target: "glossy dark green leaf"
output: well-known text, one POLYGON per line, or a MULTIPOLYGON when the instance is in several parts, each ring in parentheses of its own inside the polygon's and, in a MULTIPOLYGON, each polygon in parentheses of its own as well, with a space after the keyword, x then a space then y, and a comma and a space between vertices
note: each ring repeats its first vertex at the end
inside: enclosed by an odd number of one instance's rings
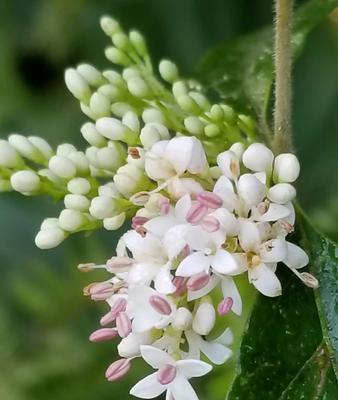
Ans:
POLYGON ((334 243, 317 232, 311 225, 305 216, 301 215, 300 219, 303 236, 303 245, 310 256, 310 271, 319 279, 320 286, 316 293, 316 300, 325 341, 326 341, 332 360, 333 365, 338 378, 338 246, 334 243))
POLYGON ((338 388, 327 353, 317 349, 322 345, 323 339, 314 297, 313 291, 301 284, 297 278, 283 266, 279 266, 278 275, 283 283, 283 295, 273 299, 260 296, 253 310, 248 328, 243 337, 241 349, 239 371, 228 396, 228 400, 255 400, 259 399, 270 400, 289 400, 334 399, 338 398, 338 388), (327 392, 331 392, 331 397, 323 397, 327 392))
MULTIPOLYGON (((266 135, 270 134, 268 113, 270 96, 273 83, 273 31, 271 27, 246 36, 237 40, 232 40, 211 51, 200 65, 198 73, 205 84, 227 102, 238 110, 253 114, 258 119, 260 131, 266 135)), ((311 0, 296 11, 294 20, 293 39, 294 56, 298 56, 303 48, 308 33, 330 13, 338 4, 338 0, 311 0)))

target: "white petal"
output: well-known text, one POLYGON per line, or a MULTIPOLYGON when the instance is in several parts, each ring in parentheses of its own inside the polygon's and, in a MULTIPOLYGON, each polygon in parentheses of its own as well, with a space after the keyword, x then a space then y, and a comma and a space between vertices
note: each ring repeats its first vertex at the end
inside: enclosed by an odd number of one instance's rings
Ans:
POLYGON ((309 258, 305 251, 298 246, 292 243, 288 242, 286 242, 287 246, 287 255, 286 257, 283 261, 288 267, 298 269, 298 268, 302 268, 308 264, 309 262, 309 258))
POLYGON ((188 171, 193 174, 205 174, 206 171, 208 167, 208 165, 204 149, 200 141, 197 139, 193 137, 193 146, 191 159, 190 159, 188 167, 188 171))
POLYGON ((179 199, 184 196, 188 194, 191 195, 196 195, 201 192, 203 191, 203 187, 198 182, 191 178, 178 178, 171 180, 168 186, 168 191, 171 196, 175 199, 179 199))
POLYGON ((139 263, 135 264, 131 267, 129 272, 127 276, 127 279, 129 284, 140 285, 148 285, 152 280, 156 274, 157 270, 158 270, 159 266, 153 263, 149 263, 143 262, 145 263, 139 263))
POLYGON ((147 231, 156 236, 161 237, 172 227, 176 224, 177 224, 177 221, 175 217, 171 215, 164 215, 166 216, 162 216, 151 219, 144 224, 144 226, 147 230, 147 231))
POLYGON ((169 161, 175 169, 177 174, 181 175, 187 170, 192 157, 194 157, 193 153, 195 145, 194 138, 190 137, 177 137, 179 138, 174 138, 169 141, 165 149, 164 154, 165 159, 169 161))
POLYGON ((238 222, 234 214, 225 208, 219 208, 209 215, 211 215, 215 217, 219 221, 221 226, 224 230, 228 236, 236 236, 238 233, 239 227, 238 222))
POLYGON ((231 297, 233 301, 232 310, 235 314, 240 315, 241 315, 242 311, 242 300, 239 292, 235 283, 232 278, 227 277, 223 277, 222 280, 221 287, 222 285, 222 291, 224 298, 229 297, 231 297))
POLYGON ((168 231, 164 236, 162 242, 164 247, 167 252, 169 259, 171 260, 177 256, 183 249, 187 243, 186 237, 189 226, 185 224, 180 224, 182 225, 177 225, 168 230, 168 231))
POLYGON ((261 241, 260 231, 258 227, 254 222, 244 219, 239 219, 239 236, 238 234, 240 244, 244 251, 254 251, 260 245, 261 241))
POLYGON ((167 352, 160 350, 154 346, 142 345, 140 348, 142 358, 152 367, 155 369, 158 369, 167 364, 171 365, 175 365, 175 361, 169 356, 167 352))
POLYGON ((217 156, 217 163, 222 172, 222 174, 226 176, 228 178, 233 179, 238 176, 239 172, 239 162, 238 158, 234 152, 227 150, 217 156))
POLYGON ((222 344, 215 341, 211 342, 206 341, 202 340, 201 346, 201 350, 209 360, 213 363, 217 365, 221 365, 229 359, 232 355, 232 351, 228 348, 222 344))
POLYGON ((263 214, 258 217, 258 220, 261 221, 265 222, 276 221, 280 219, 288 217, 290 214, 290 210, 289 208, 279 204, 271 203, 266 213, 263 214))
POLYGON ((188 293, 187 298, 188 302, 198 299, 208 294, 216 287, 220 280, 219 276, 213 275, 212 275, 208 283, 202 288, 198 290, 194 291, 188 291, 188 293))
POLYGON ((260 250, 259 254, 262 261, 266 263, 273 263, 283 261, 287 255, 287 245, 285 240, 283 239, 278 238, 276 239, 272 239, 264 243, 260 246, 260 250))
POLYGON ((179 265, 176 271, 176 276, 190 277, 191 276, 199 273, 204 271, 208 272, 210 264, 209 263, 208 257, 203 254, 203 253, 198 251, 198 252, 193 253, 185 258, 179 265))
POLYGON ((176 362, 177 367, 183 375, 187 377, 187 378, 204 376, 212 370, 212 366, 209 364, 205 362, 198 360, 188 359, 186 360, 180 360, 176 362))
POLYGON ((281 295, 282 290, 280 282, 275 274, 269 267, 264 264, 259 265, 254 267, 248 270, 249 274, 249 279, 252 284, 263 294, 269 297, 275 297, 281 295))
POLYGON ((295 210, 293 205, 292 202, 290 202, 283 205, 288 208, 289 208, 290 212, 290 213, 284 220, 292 225, 296 224, 295 223, 295 210))
POLYGON ((233 342, 234 341, 234 337, 232 332, 230 328, 226 328, 224 332, 217 338, 214 341, 222 344, 226 346, 230 346, 233 342))
POLYGON ((198 398, 193 388, 185 376, 180 373, 178 373, 176 377, 172 383, 168 385, 169 388, 175 400, 198 400, 198 398))
POLYGON ((239 274, 240 272, 239 267, 235 259, 232 255, 232 254, 225 250, 221 249, 219 249, 214 256, 211 256, 211 265, 214 270, 221 274, 236 274, 238 270, 239 274))
POLYGON ((186 216, 191 206, 191 199, 189 195, 185 195, 177 201, 175 208, 175 214, 178 220, 183 223, 186 223, 186 216))
POLYGON ((236 207, 238 199, 234 191, 233 185, 229 179, 222 175, 217 181, 214 187, 213 192, 218 195, 222 198, 224 207, 225 207, 230 211, 231 211, 236 207))
POLYGON ((188 357, 192 359, 200 359, 200 345, 202 340, 200 335, 196 334, 193 330, 187 330, 189 331, 185 331, 185 335, 188 342, 189 350, 188 357))
POLYGON ((244 202, 250 206, 257 205, 261 202, 265 194, 266 188, 264 184, 252 174, 244 174, 239 177, 237 187, 239 196, 244 200, 244 202))
POLYGON ((136 397, 144 399, 151 399, 156 397, 165 392, 166 388, 166 386, 160 384, 157 379, 157 372, 155 373, 150 375, 146 377, 140 381, 130 390, 130 394, 136 397))
POLYGON ((177 288, 173 285, 172 280, 172 276, 171 276, 169 268, 166 266, 162 266, 164 267, 161 267, 156 276, 154 281, 155 287, 155 288, 159 293, 166 294, 170 294, 175 292, 177 288))
POLYGON ((187 243, 191 248, 195 250, 203 250, 214 246, 216 240, 218 243, 219 241, 223 242, 222 237, 222 232, 218 231, 211 234, 207 232, 200 226, 189 226, 186 232, 186 237, 187 243))

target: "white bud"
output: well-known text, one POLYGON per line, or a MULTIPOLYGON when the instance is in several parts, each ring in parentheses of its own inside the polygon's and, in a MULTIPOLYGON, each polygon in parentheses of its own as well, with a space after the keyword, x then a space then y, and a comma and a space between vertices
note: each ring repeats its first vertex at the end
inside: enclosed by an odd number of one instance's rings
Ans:
POLYGON ((59 224, 60 228, 66 231, 73 232, 74 232, 80 229, 89 220, 80 211, 69 209, 65 209, 61 211, 59 218, 59 224))
POLYGON ((100 93, 110 100, 112 102, 116 101, 121 98, 122 94, 122 92, 120 88, 111 84, 107 84, 100 86, 98 89, 98 93, 100 93))
POLYGON ((44 230, 49 229, 59 228, 59 222, 58 218, 47 218, 45 219, 44 219, 40 227, 40 230, 44 230))
POLYGON ((19 171, 13 174, 10 179, 11 185, 13 189, 21 193, 26 194, 31 194, 38 191, 40 187, 40 179, 38 175, 34 172, 30 171, 23 170, 25 171, 19 171))
POLYGON ((72 94, 78 99, 82 101, 87 102, 91 94, 90 88, 85 80, 75 69, 71 68, 70 68, 65 71, 65 82, 67 87, 72 94))
POLYGON ((83 178, 73 178, 68 182, 67 187, 68 191, 73 194, 86 195, 90 191, 91 187, 90 183, 87 179, 83 178))
POLYGON ((98 158, 97 159, 98 148, 93 146, 94 147, 91 147, 87 148, 85 153, 88 160, 91 166, 93 166, 97 168, 100 168, 98 158))
POLYGON ((59 156, 68 157, 69 154, 77 151, 76 147, 74 145, 67 143, 63 143, 65 144, 58 145, 56 152, 56 155, 59 156))
POLYGON ((121 76, 121 74, 116 71, 111 70, 107 70, 102 73, 102 74, 114 87, 116 86, 120 88, 125 89, 126 88, 126 84, 124 80, 121 76))
POLYGON ((126 216, 124 212, 116 216, 109 218, 105 218, 103 221, 104 228, 107 230, 116 230, 120 228, 123 224, 125 222, 126 216))
POLYGON ((264 184, 252 174, 244 174, 239 177, 237 188, 239 196, 244 200, 246 204, 250 206, 259 204, 261 202, 265 195, 266 188, 264 184))
POLYGON ((122 159, 120 150, 118 146, 112 147, 114 146, 108 146, 110 147, 105 147, 98 150, 97 153, 97 158, 99 167, 105 170, 111 171, 114 172, 120 167, 123 160, 122 159))
POLYGON ((125 33, 121 32, 118 32, 114 34, 112 38, 113 43, 116 47, 117 48, 124 51, 128 51, 129 44, 129 40, 125 33))
POLYGON ((204 129, 204 132, 206 136, 212 138, 217 136, 220 135, 221 132, 219 126, 215 124, 207 124, 204 129))
POLYGON ((166 82, 172 83, 178 80, 178 69, 176 65, 172 62, 168 60, 162 60, 159 64, 159 72, 163 80, 168 81, 166 82))
POLYGON ((60 185, 61 182, 59 177, 55 174, 49 169, 47 168, 45 168, 38 171, 39 176, 43 177, 57 185, 60 185))
POLYGON ((68 159, 72 161, 76 169, 78 175, 88 175, 89 173, 89 164, 88 160, 83 152, 79 151, 74 151, 76 152, 72 152, 68 155, 68 159))
POLYGON ((143 98, 147 97, 149 94, 149 88, 145 81, 145 80, 140 77, 132 77, 132 78, 128 80, 127 84, 129 92, 136 97, 143 98))
POLYGON ((35 239, 35 243, 38 248, 43 249, 50 249, 56 247, 66 238, 66 234, 62 229, 58 228, 52 228, 48 229, 45 229, 39 232, 38 233, 35 239))
POLYGON ((117 210, 116 203, 116 201, 110 197, 104 196, 98 196, 94 198, 93 197, 89 210, 90 214, 95 218, 100 220, 103 219, 113 217, 117 210))
POLYGON ((114 118, 104 117, 105 118, 101 118, 96 121, 96 128, 101 135, 111 140, 124 140, 125 138, 126 133, 128 132, 128 128, 124 125, 118 119, 114 118))
POLYGON ((231 151, 236 155, 239 160, 241 160, 244 152, 245 150, 243 143, 239 142, 237 142, 233 144, 229 149, 231 151))
POLYGON ((279 183, 284 182, 288 183, 289 182, 294 182, 298 178, 300 170, 300 166, 299 162, 297 158, 294 154, 288 153, 278 155, 275 159, 273 175, 274 181, 279 183))
POLYGON ((274 156, 271 150, 263 144, 259 143, 253 143, 244 151, 243 156, 243 162, 246 167, 251 170, 256 172, 267 171, 271 171, 274 156))
POLYGON ((141 188, 139 188, 143 177, 142 171, 135 166, 130 164, 126 164, 118 169, 116 174, 114 177, 114 182, 118 191, 128 198, 141 188))
POLYGON ((28 140, 25 136, 17 134, 13 134, 8 137, 8 141, 22 156, 39 163, 44 161, 44 158, 40 151, 28 140))
POLYGON ((212 304, 208 301, 202 301, 198 307, 193 319, 193 323, 192 327, 195 332, 200 335, 208 335, 214 327, 216 318, 216 313, 214 308, 212 304))
POLYGON ((138 133, 140 130, 140 123, 136 113, 132 111, 128 111, 123 117, 121 122, 131 130, 138 133))
POLYGON ((157 142, 161 140, 165 140, 170 138, 170 135, 168 130, 164 125, 157 123, 147 123, 142 129, 140 134, 140 138, 141 142, 145 148, 150 148, 157 142))
POLYGON ((140 345, 150 343, 149 337, 149 334, 141 334, 132 332, 126 337, 122 339, 117 347, 119 355, 124 358, 132 358, 137 356, 140 355, 140 345))
POLYGON ((142 114, 142 118, 145 124, 153 122, 156 122, 161 124, 165 124, 165 118, 162 112, 159 110, 155 108, 147 108, 149 109, 145 109, 142 114))
POLYGON ((49 164, 49 169, 59 177, 65 179, 69 179, 73 178, 76 174, 76 170, 75 166, 72 161, 67 158, 63 156, 54 156, 50 159, 49 164))
POLYGON ((147 55, 147 48, 145 40, 142 34, 141 34, 137 31, 134 30, 129 33, 129 39, 132 44, 137 52, 141 57, 143 57, 147 55))
POLYGON ((120 118, 121 118, 129 111, 134 111, 133 107, 127 103, 121 102, 117 102, 113 104, 112 103, 111 109, 112 113, 116 116, 120 118))
POLYGON ((114 19, 108 16, 102 16, 100 20, 100 24, 101 28, 107 36, 111 36, 120 31, 122 29, 121 28, 118 22, 114 19))
POLYGON ((201 120, 197 117, 193 116, 190 116, 184 119, 184 123, 185 127, 189 132, 190 133, 194 135, 199 135, 203 134, 204 130, 204 125, 201 120))
POLYGON ((121 197, 114 183, 112 182, 110 182, 106 184, 99 187, 98 190, 99 196, 104 196, 113 198, 117 198, 121 197))
POLYGON ((115 64, 123 66, 128 66, 131 64, 131 60, 129 58, 125 53, 118 49, 114 47, 110 47, 105 50, 105 55, 108 60, 115 64))
POLYGON ((183 96, 188 94, 188 90, 186 85, 185 82, 181 81, 177 81, 179 82, 175 82, 172 87, 173 94, 175 98, 178 98, 179 96, 183 96))
POLYGON ((140 73, 139 70, 134 67, 127 67, 129 68, 125 68, 122 73, 122 77, 123 77, 125 81, 127 81, 132 78, 136 77, 140 77, 140 73))
POLYGON ((187 95, 181 95, 176 98, 176 101, 177 103, 183 111, 190 113, 197 114, 199 114, 201 110, 200 109, 198 105, 191 96, 187 95))
POLYGON ((222 121, 222 120, 224 117, 224 112, 221 106, 217 104, 215 104, 211 107, 210 112, 210 117, 215 121, 222 121))
POLYGON ((224 152, 219 154, 217 158, 217 163, 222 172, 222 174, 226 176, 228 178, 233 179, 238 177, 240 173, 240 170, 239 161, 235 153, 231 151, 226 151, 224 152))
POLYGON ((28 139, 43 155, 46 159, 48 159, 52 157, 54 153, 53 150, 47 141, 40 137, 33 136, 29 136, 28 139))
POLYGON ((86 104, 82 102, 80 102, 80 108, 83 113, 88 117, 91 119, 95 120, 96 119, 94 113, 93 113, 91 108, 86 104))
POLYGON ((1 167, 10 168, 19 168, 23 166, 23 161, 20 156, 17 152, 14 147, 9 144, 6 140, 0 140, 0 165, 1 167))
POLYGON ((106 140, 97 130, 95 126, 96 125, 91 122, 87 122, 81 127, 81 131, 82 135, 84 138, 91 146, 102 147, 106 145, 106 140))
POLYGON ((65 206, 67 209, 71 209, 81 211, 83 212, 88 211, 90 204, 90 200, 86 197, 82 195, 76 194, 67 194, 64 198, 64 202, 65 206))
POLYGON ((192 315, 190 311, 186 308, 184 307, 179 307, 174 315, 174 317, 172 323, 173 328, 178 330, 182 330, 182 331, 187 329, 191 326, 192 322, 192 315))
POLYGON ((287 183, 278 183, 270 188, 268 192, 267 197, 273 202, 280 204, 284 204, 294 199, 296 195, 296 189, 291 185, 287 183))
POLYGON ((76 69, 77 71, 84 79, 89 85, 94 86, 96 87, 101 85, 104 81, 104 80, 101 74, 94 66, 87 64, 79 64, 76 69))
POLYGON ((101 118, 107 116, 109 116, 111 111, 110 108, 111 105, 109 100, 102 94, 97 92, 96 92, 91 96, 89 106, 93 115, 94 115, 96 119, 101 118))
POLYGON ((207 98, 202 94, 201 93, 192 91, 193 92, 189 92, 189 96, 193 99, 200 108, 204 110, 210 110, 211 106, 207 98))

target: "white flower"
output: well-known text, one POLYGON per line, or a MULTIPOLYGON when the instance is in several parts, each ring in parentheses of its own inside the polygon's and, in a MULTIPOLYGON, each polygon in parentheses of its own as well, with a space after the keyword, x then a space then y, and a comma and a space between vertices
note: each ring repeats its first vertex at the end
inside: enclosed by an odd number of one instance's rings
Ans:
POLYGON ((176 361, 165 352, 151 346, 141 346, 141 355, 146 362, 158 371, 148 376, 140 381, 131 389, 130 394, 139 398, 148 399, 154 398, 160 395, 166 391, 176 400, 199 400, 196 394, 188 380, 193 377, 199 377, 205 375, 211 371, 212 367, 208 364, 202 361, 189 359, 176 361))

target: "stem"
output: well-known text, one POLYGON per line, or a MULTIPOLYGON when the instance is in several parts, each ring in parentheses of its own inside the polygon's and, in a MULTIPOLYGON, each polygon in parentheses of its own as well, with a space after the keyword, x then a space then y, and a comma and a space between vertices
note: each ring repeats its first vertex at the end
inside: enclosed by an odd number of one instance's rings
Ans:
POLYGON ((275 95, 274 118, 274 131, 273 148, 277 154, 289 150, 291 146, 291 61, 292 57, 291 38, 293 0, 276 0, 275 5, 276 18, 275 39, 275 95))

